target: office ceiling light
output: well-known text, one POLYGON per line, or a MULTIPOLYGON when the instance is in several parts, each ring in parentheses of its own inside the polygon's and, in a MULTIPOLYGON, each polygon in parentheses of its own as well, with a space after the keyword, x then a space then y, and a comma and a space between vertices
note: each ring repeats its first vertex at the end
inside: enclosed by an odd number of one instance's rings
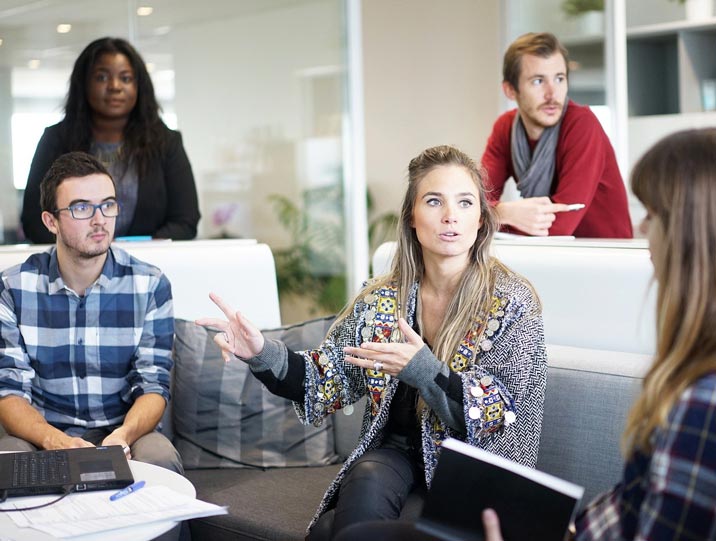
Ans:
POLYGON ((147 6, 141 6, 137 8, 137 15, 140 16, 148 16, 152 14, 153 12, 153 7, 147 6))
POLYGON ((28 67, 33 70, 39 68, 40 64, 40 60, 38 59, 32 59, 28 61, 28 67))
POLYGON ((72 25, 67 23, 61 23, 63 24, 58 24, 56 29, 57 33, 64 34, 68 33, 72 30, 72 25))
POLYGON ((146 68, 149 73, 153 73, 155 71, 156 67, 156 65, 155 64, 151 62, 147 62, 146 64, 146 68))
POLYGON ((3 43, 3 39, 1 38, 0 38, 0 45, 1 47, 3 43))

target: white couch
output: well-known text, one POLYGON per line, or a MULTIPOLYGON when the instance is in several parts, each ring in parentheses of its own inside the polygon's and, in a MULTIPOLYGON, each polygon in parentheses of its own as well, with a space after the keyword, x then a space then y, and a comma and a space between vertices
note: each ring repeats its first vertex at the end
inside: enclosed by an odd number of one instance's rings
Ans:
MULTIPOLYGON (((525 239, 527 240, 496 240, 493 245, 495 256, 512 269, 530 280, 542 300, 546 340, 550 346, 564 346, 625 353, 625 359, 633 358, 628 354, 652 355, 655 347, 655 286, 652 282, 652 268, 646 241, 639 239, 626 241, 525 239)), ((385 272, 389 269, 396 243, 385 243, 378 248, 372 260, 374 275, 385 272)))
MULTIPOLYGON (((159 267, 169 279, 172 285, 175 317, 190 320, 205 316, 223 317, 221 313, 208 296, 210 291, 216 292, 226 300, 236 309, 241 311, 260 328, 275 328, 281 325, 278 294, 274 261, 270 248, 253 240, 233 240, 174 241, 122 242, 116 244, 138 258, 159 267)), ((48 245, 25 245, 0 246, 0 271, 22 262, 33 253, 46 250, 48 245)))

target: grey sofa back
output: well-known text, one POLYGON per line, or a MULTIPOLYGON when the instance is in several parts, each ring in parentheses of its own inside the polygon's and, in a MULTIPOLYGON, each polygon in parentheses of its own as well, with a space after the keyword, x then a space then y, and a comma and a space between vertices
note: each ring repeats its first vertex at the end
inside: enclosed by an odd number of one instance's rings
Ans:
MULTIPOLYGON (((642 379, 651 362, 650 356, 629 353, 558 346, 548 346, 548 372, 544 419, 537 468, 585 487, 584 503, 615 484, 621 476, 623 460, 618 449, 628 411, 641 388, 642 379)), ((343 457, 348 456, 357 443, 362 421, 364 400, 355 405, 352 416, 339 411, 334 417, 335 443, 337 453, 343 457)), ((322 328, 316 332, 324 331, 331 322, 317 320, 310 325, 322 328)))
POLYGON ((543 424, 537 468, 585 487, 583 503, 587 503, 596 495, 612 487, 621 478, 623 461, 620 451, 620 441, 628 411, 640 391, 643 378, 651 362, 651 356, 600 350, 593 350, 563 346, 548 346, 548 373, 543 424))

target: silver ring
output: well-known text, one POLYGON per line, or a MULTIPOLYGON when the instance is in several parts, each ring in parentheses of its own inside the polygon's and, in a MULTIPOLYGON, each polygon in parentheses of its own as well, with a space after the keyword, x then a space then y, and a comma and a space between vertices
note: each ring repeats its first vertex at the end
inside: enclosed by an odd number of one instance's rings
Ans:
POLYGON ((224 339, 228 344, 229 342, 229 338, 227 332, 223 331, 225 332, 222 332, 224 339))
POLYGON ((379 361, 374 361, 373 366, 373 370, 377 372, 381 372, 382 371, 384 366, 382 365, 384 364, 379 361))

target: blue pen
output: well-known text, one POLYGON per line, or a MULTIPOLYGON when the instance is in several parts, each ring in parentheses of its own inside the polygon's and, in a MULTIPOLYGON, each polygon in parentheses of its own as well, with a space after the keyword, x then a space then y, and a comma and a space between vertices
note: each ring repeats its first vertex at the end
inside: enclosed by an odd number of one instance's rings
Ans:
POLYGON ((110 496, 109 500, 114 501, 126 496, 140 489, 145 485, 145 481, 143 480, 134 483, 119 491, 110 496))

